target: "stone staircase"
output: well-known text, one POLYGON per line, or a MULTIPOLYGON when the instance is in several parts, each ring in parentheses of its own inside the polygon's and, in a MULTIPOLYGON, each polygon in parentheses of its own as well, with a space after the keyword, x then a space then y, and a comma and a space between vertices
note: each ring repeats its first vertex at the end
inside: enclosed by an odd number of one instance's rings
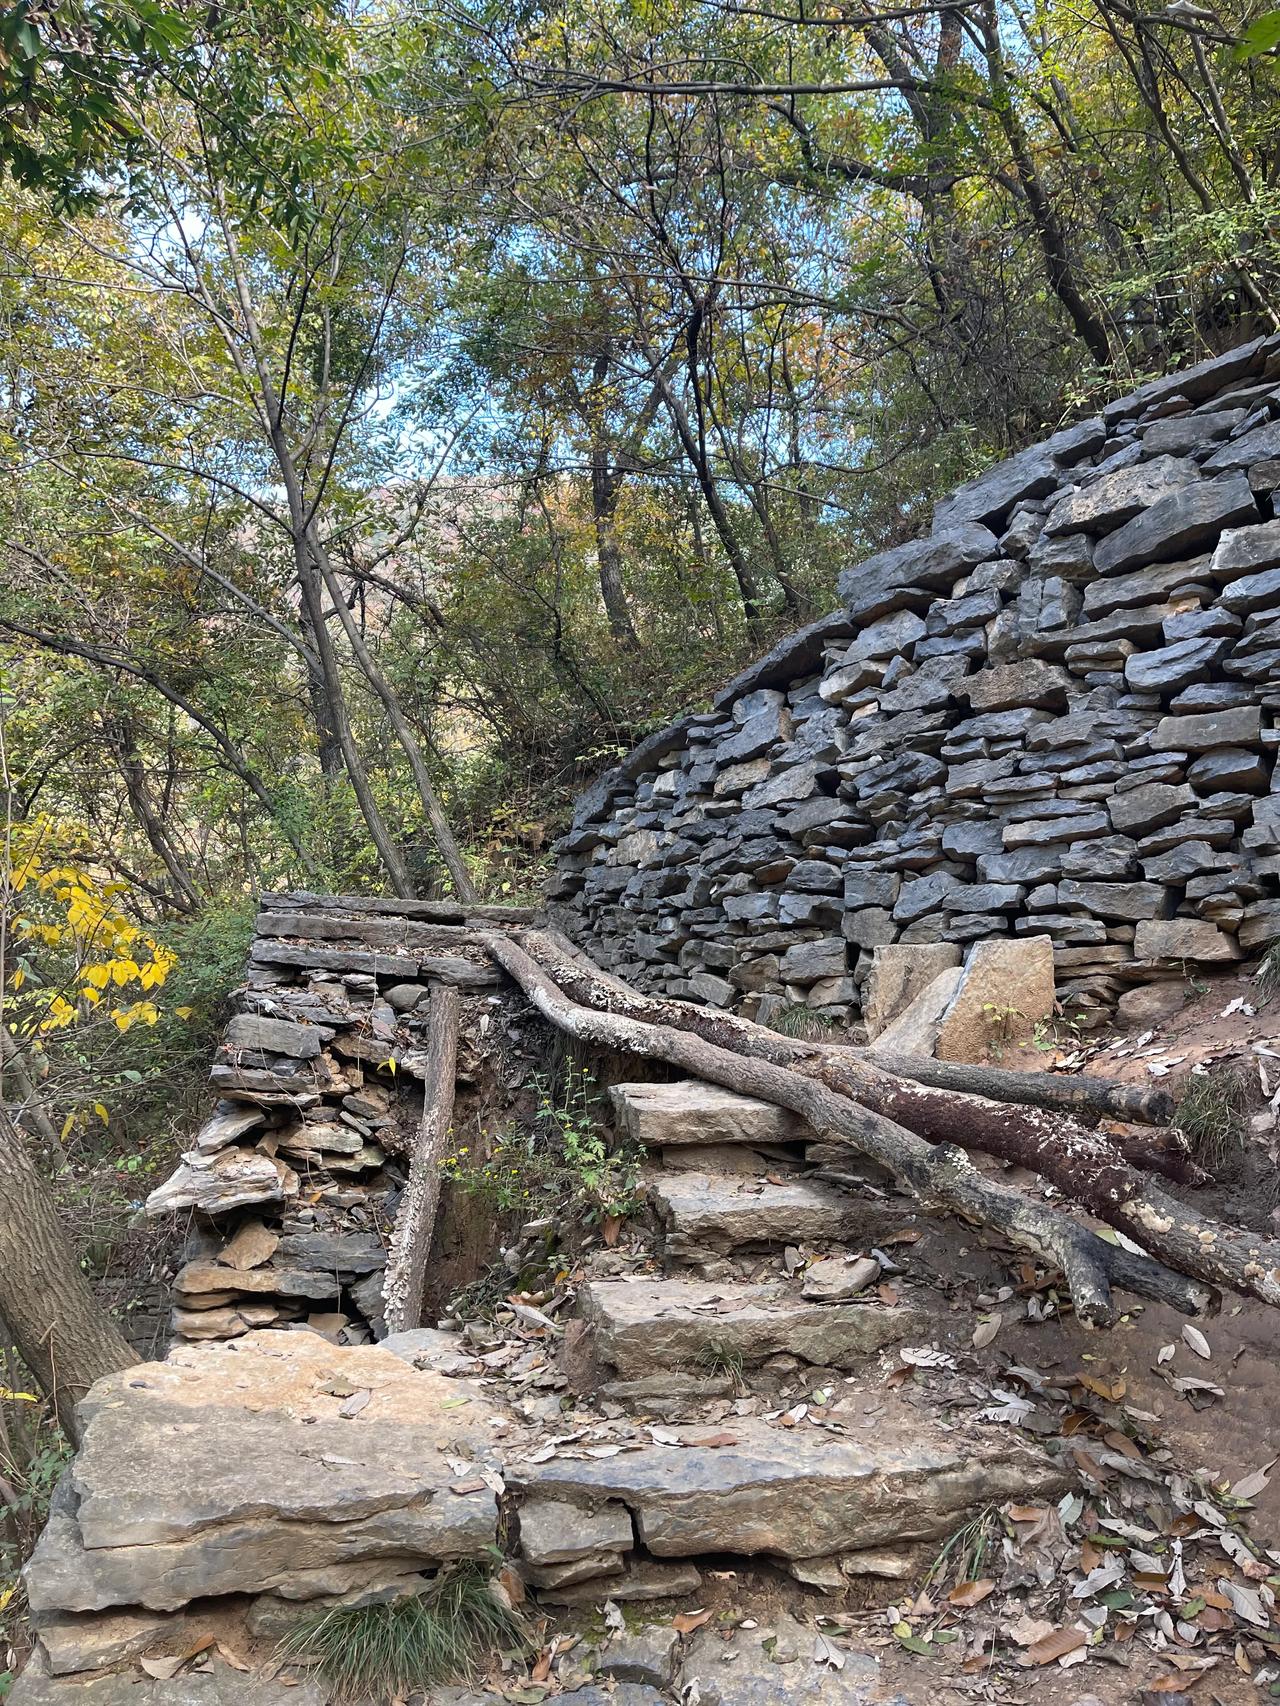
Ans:
POLYGON ((508 1463, 508 1484, 520 1498, 520 1545, 545 1600, 574 1604, 630 1597, 633 1576, 646 1598, 656 1560, 759 1559, 797 1579, 836 1588, 865 1573, 906 1574, 920 1542, 942 1542, 975 1508, 1062 1492, 1068 1481, 1054 1461, 1004 1433, 929 1416, 883 1390, 882 1351, 930 1337, 939 1322, 936 1301, 924 1292, 883 1299, 873 1284, 882 1270, 869 1251, 908 1232, 918 1212, 884 1182, 867 1178, 864 1194, 814 1180, 807 1159, 824 1148, 798 1117, 753 1099, 689 1081, 615 1086, 611 1093, 619 1131, 645 1147, 651 1162, 644 1181, 658 1231, 655 1254, 663 1271, 592 1279, 581 1286, 565 1361, 572 1385, 599 1405, 668 1423, 648 1430, 651 1442, 615 1455, 558 1453, 544 1463, 508 1463), (603 1510, 634 1525, 633 1543, 597 1550, 587 1541, 584 1517, 603 1510), (572 1558, 541 1553, 536 1537, 550 1519, 562 1533, 576 1531, 584 1536, 572 1558), (541 1572, 572 1565, 572 1576, 555 1579, 541 1572))
MULTIPOLYGON (((812 1643, 811 1608, 898 1591, 975 1511, 1060 1496, 1070 1479, 1058 1461, 1013 1433, 925 1403, 885 1381, 903 1345, 927 1346, 947 1320, 930 1288, 899 1274, 883 1244, 910 1240, 918 1213, 880 1177, 837 1186, 812 1176, 828 1158, 810 1130, 788 1112, 702 1084, 623 1084, 612 1091, 619 1132, 644 1147, 653 1238, 595 1251, 569 1319, 523 1352, 553 1395, 530 1402, 503 1375, 511 1355, 432 1328, 398 1335, 378 1345, 338 1346, 299 1326, 177 1348, 169 1359, 103 1381, 86 1404, 87 1433, 26 1576, 41 1649, 12 1694, 12 1706, 328 1705, 323 1684, 281 1664, 275 1643, 300 1618, 318 1610, 421 1591, 442 1568, 504 1548, 527 1593, 562 1625, 593 1627, 601 1605, 659 1602, 656 1623, 587 1639, 573 1701, 654 1706, 664 1700, 747 1703, 787 1697, 839 1706, 881 1700, 875 1656, 844 1644, 844 1668, 793 1662, 797 1635, 812 1643), (759 1640, 672 1634, 671 1611, 697 1604, 726 1576, 769 1596, 773 1620, 759 1640), (213 1631, 206 1657, 172 1677, 137 1672, 142 1655, 183 1653, 213 1631), (629 1641, 649 1656, 624 1663, 629 1641)), ((431 1706, 469 1706, 491 1696, 450 1689, 431 1694, 431 1706)))

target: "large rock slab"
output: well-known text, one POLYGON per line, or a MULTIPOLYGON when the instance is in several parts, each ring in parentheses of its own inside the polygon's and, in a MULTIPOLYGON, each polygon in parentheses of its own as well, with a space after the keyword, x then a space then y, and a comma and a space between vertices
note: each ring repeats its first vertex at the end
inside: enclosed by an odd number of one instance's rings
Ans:
POLYGON ((892 1203, 860 1198, 834 1187, 803 1181, 773 1185, 768 1179, 680 1172, 653 1176, 648 1195, 665 1227, 668 1254, 695 1264, 711 1256, 747 1246, 778 1246, 792 1243, 873 1242, 898 1225, 904 1212, 892 1203))
POLYGON ((1119 574, 1151 563, 1176 559, 1216 542, 1223 529, 1258 521, 1258 509, 1247 479, 1241 473, 1174 489, 1102 541, 1095 554, 1095 566, 1100 574, 1119 574))
POLYGON ((887 1056, 912 1056, 926 1058, 933 1056, 941 1023, 962 981, 964 968, 956 964, 945 969, 932 979, 872 1042, 871 1053, 887 1056))
POLYGON ((349 1590, 372 1559, 402 1558, 428 1564, 482 1554, 496 1533, 496 1501, 488 1487, 456 1492, 458 1456, 484 1463, 492 1454, 491 1411, 477 1391, 373 1347, 340 1348, 313 1334, 259 1332, 230 1345, 181 1347, 163 1364, 145 1364, 99 1381, 83 1403, 84 1439, 26 1573, 29 1600, 36 1612, 86 1611, 121 1605, 171 1610, 203 1596, 267 1591, 298 1598, 349 1590))
POLYGON ((941 973, 960 964, 962 955, 958 945, 945 943, 886 944, 875 948, 863 993, 863 1017, 869 1039, 874 1040, 929 987, 941 973))
POLYGON ((815 1135, 802 1117, 775 1105, 693 1079, 668 1083, 615 1085, 609 1092, 621 1131, 645 1148, 732 1143, 764 1145, 802 1141, 815 1135))
MULTIPOLYGON (((527 1498, 553 1498, 593 1510, 606 1500, 619 1500, 632 1511, 639 1540, 658 1558, 686 1558, 715 1552, 802 1558, 946 1536, 968 1510, 1016 1497, 1024 1503, 1066 1486, 1066 1476, 1049 1459, 1005 1433, 945 1430, 920 1412, 887 1407, 871 1438, 862 1439, 817 1428, 779 1428, 758 1417, 734 1418, 722 1430, 734 1436, 734 1445, 647 1446, 606 1460, 558 1456, 543 1463, 514 1463, 508 1467, 508 1484, 527 1498)), ((681 1438, 696 1439, 706 1426, 672 1430, 681 1438)))
POLYGON ((144 1212, 151 1218, 192 1207, 213 1216, 244 1206, 283 1202, 297 1195, 299 1188, 298 1174, 283 1161, 260 1151, 228 1146, 212 1152, 193 1151, 184 1155, 172 1176, 147 1196, 144 1212))
POLYGON ((208 1671, 188 1671, 168 1680, 153 1680, 139 1671, 127 1671, 86 1680, 81 1676, 50 1676, 29 1665, 7 1697, 9 1706, 328 1706, 331 1691, 302 1672, 287 1670, 273 1677, 252 1676, 216 1660, 208 1671))
POLYGON ((1108 532, 1136 517, 1161 498, 1199 478, 1195 464, 1187 459, 1159 455, 1134 466, 1115 470, 1074 491, 1054 506, 1045 525, 1045 532, 1050 536, 1071 534, 1077 531, 1096 534, 1108 532))
POLYGON ((933 536, 892 547, 841 573, 838 584, 850 620, 859 626, 915 602, 929 603, 929 593, 946 590, 969 567, 1000 554, 997 538, 987 528, 966 517, 933 536))
POLYGON ((1138 924, 1135 933, 1134 953, 1140 959, 1166 959, 1205 962, 1226 962, 1243 958, 1243 951, 1238 941, 1207 920, 1174 918, 1166 920, 1150 920, 1138 924))
POLYGON ((1053 941, 1047 934, 1010 939, 992 939, 976 942, 966 957, 962 979, 940 1022, 934 1053, 940 1060, 981 1062, 1031 1041, 1037 1025, 1051 1020, 1054 1010, 1053 941))
POLYGON ((596 1354, 624 1379, 641 1378, 655 1369, 698 1371, 712 1351, 722 1351, 752 1367, 779 1353, 791 1354, 817 1366, 846 1368, 886 1345, 924 1330, 924 1313, 905 1305, 889 1308, 875 1302, 814 1303, 804 1300, 797 1286, 782 1282, 751 1285, 734 1285, 648 1277, 631 1280, 594 1281, 579 1290, 579 1313, 594 1329, 596 1354))

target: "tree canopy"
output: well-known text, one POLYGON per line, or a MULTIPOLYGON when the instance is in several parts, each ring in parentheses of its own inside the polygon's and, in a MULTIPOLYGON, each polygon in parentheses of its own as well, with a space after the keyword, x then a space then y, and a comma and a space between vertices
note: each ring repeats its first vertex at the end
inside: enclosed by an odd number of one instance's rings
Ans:
POLYGON ((841 566, 922 526, 934 495, 990 460, 1155 372, 1278 324, 1276 14, 1134 9, 1123 0, 935 0, 861 8, 838 0, 566 0, 527 6, 230 1, 212 7, 123 2, 11 8, 0 44, 0 361, 0 623, 8 815, 22 836, 40 823, 80 850, 138 929, 155 937, 268 883, 505 896, 530 888, 574 785, 676 710, 697 704, 753 652, 831 604, 841 566))

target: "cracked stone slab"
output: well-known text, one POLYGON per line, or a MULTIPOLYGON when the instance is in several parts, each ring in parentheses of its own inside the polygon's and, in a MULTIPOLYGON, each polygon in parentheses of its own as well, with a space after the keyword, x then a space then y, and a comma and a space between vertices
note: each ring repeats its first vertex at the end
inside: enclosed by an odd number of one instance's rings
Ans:
POLYGON ((789 1110, 693 1079, 669 1083, 632 1083, 613 1086, 609 1093, 621 1129, 634 1141, 650 1149, 682 1145, 771 1144, 802 1141, 814 1135, 807 1122, 789 1110))
POLYGON ((727 1176, 687 1172, 651 1175, 648 1195, 665 1227, 668 1254, 696 1263, 707 1256, 747 1246, 839 1242, 857 1246, 878 1241, 900 1227, 910 1210, 892 1201, 860 1197, 835 1187, 803 1180, 772 1185, 767 1177, 727 1176))
POLYGON ((475 1389, 430 1371, 418 1371, 378 1347, 336 1347, 315 1334, 266 1331, 223 1345, 180 1346, 165 1363, 144 1364, 98 1382, 83 1403, 84 1439, 26 1572, 29 1599, 36 1612, 88 1611, 123 1605, 169 1610, 218 1593, 275 1592, 298 1598, 350 1591, 377 1560, 406 1559, 406 1567, 480 1555, 495 1542, 496 1498, 488 1486, 457 1493, 459 1456, 482 1466, 492 1455, 491 1409, 475 1389))
POLYGON ((301 1673, 288 1671, 271 1678, 249 1676, 217 1660, 208 1671, 188 1671, 168 1680, 154 1680, 137 1671, 124 1671, 87 1680, 79 1676, 49 1676, 29 1666, 15 1684, 7 1706, 327 1706, 330 1691, 301 1673))
MULTIPOLYGON (((725 1423, 734 1445, 647 1446, 606 1460, 560 1456, 539 1464, 516 1462, 508 1467, 507 1484, 526 1497, 557 1498, 590 1509, 611 1498, 631 1509, 640 1541, 657 1558, 689 1558, 717 1552, 798 1558, 936 1538, 949 1534, 965 1513, 980 1506, 1047 1495, 1067 1486, 1068 1476, 1046 1456, 1009 1436, 947 1429, 905 1408, 878 1421, 874 1438, 862 1439, 816 1427, 781 1429, 753 1416, 725 1423)), ((705 1428, 673 1429, 680 1438, 696 1439, 705 1428)))
POLYGON ((886 1345, 925 1330, 925 1313, 902 1303, 893 1309, 871 1302, 818 1303, 804 1300, 798 1287, 781 1282, 752 1285, 719 1284, 676 1279, 597 1280, 579 1289, 579 1312, 595 1329, 595 1352, 625 1379, 638 1379, 655 1369, 695 1369, 714 1346, 752 1366, 780 1353, 789 1353, 821 1367, 847 1368, 886 1345))

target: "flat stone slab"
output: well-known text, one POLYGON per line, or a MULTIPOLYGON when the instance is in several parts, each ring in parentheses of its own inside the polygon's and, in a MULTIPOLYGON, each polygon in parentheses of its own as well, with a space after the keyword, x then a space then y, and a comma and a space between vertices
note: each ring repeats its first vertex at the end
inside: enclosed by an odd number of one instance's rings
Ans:
POLYGON ((750 1245, 839 1242, 856 1246, 877 1241, 899 1225, 907 1210, 894 1202, 864 1198, 831 1186, 801 1180, 774 1185, 764 1177, 728 1176, 681 1171, 650 1176, 649 1197, 665 1226, 668 1254, 695 1262, 706 1256, 750 1245))
POLYGON ((696 1683, 699 1706, 775 1706, 782 1700, 814 1706, 909 1706, 901 1696, 887 1697, 880 1692, 879 1665, 874 1655, 847 1648, 837 1635, 832 1640, 845 1659, 839 1670, 814 1659, 815 1631, 784 1615, 767 1627, 736 1630, 727 1641, 710 1627, 696 1632, 678 1675, 682 1689, 696 1683))
POLYGON ((497 1517, 495 1493, 456 1471, 460 1457, 480 1468, 492 1461, 491 1410, 474 1387, 419 1369, 374 1346, 337 1347, 315 1334, 266 1331, 227 1344, 178 1347, 166 1362, 141 1365, 98 1382, 83 1403, 84 1439, 25 1574, 30 1602, 36 1613, 96 1610, 121 1605, 170 1610, 197 1599, 226 1593, 277 1592, 296 1598, 350 1591, 377 1560, 405 1559, 406 1567, 480 1555, 494 1543, 497 1517))
POLYGON ((788 1110, 693 1079, 669 1083, 613 1085, 610 1095, 619 1125, 628 1137, 647 1148, 730 1143, 771 1144, 802 1141, 814 1137, 806 1121, 788 1110))
POLYGON ((579 1312, 595 1329, 595 1352, 625 1379, 637 1379, 656 1369, 697 1370, 716 1349, 753 1366, 780 1352, 793 1354, 817 1366, 847 1368, 884 1346, 924 1329, 924 1312, 903 1304, 892 1308, 873 1302, 816 1303, 803 1299, 798 1286, 779 1283, 733 1286, 682 1279, 645 1279, 593 1281, 578 1291, 579 1312))
MULTIPOLYGON (((968 1510, 1016 1498, 1024 1502, 1066 1488, 1069 1479, 1051 1460, 1006 1434, 946 1431, 919 1413, 905 1408, 878 1423, 874 1439, 862 1439, 815 1426, 775 1427, 758 1417, 730 1419, 722 1427, 736 1442, 719 1446, 647 1446, 607 1459, 556 1457, 542 1463, 509 1464, 506 1483, 527 1498, 551 1498, 594 1509, 607 1499, 619 1500, 631 1510, 640 1542, 658 1558, 689 1558, 716 1552, 801 1558, 946 1536, 968 1510)), ((681 1438, 706 1435, 705 1425, 671 1430, 681 1438)))
POLYGON ((303 1672, 289 1670, 272 1679, 247 1675, 217 1660, 208 1671, 187 1671, 169 1680, 153 1680, 137 1669, 86 1680, 79 1676, 48 1677, 29 1665, 7 1698, 9 1706, 328 1706, 330 1692, 303 1672))

